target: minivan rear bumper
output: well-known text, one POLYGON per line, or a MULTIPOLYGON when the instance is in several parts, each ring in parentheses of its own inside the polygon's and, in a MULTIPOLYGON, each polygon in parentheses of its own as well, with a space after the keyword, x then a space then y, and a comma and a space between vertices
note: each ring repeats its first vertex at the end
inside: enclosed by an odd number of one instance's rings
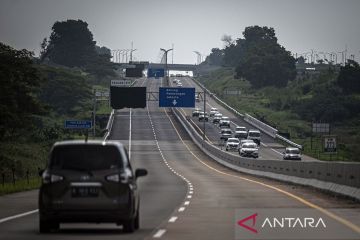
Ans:
POLYGON ((50 211, 40 211, 40 219, 47 221, 53 221, 65 223, 76 223, 80 222, 91 223, 104 223, 102 222, 114 223, 112 222, 119 223, 131 219, 135 217, 135 210, 131 208, 126 209, 109 211, 109 210, 103 211, 105 210, 72 210, 50 211))

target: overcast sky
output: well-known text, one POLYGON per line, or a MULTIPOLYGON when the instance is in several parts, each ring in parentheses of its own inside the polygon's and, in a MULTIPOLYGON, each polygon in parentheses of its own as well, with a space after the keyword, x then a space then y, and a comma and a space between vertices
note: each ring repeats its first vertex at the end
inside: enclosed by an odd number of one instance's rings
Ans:
MULTIPOLYGON (((80 19, 87 22, 97 44, 112 49, 129 49, 133 40, 135 49, 134 56, 136 60, 159 61, 159 48, 171 48, 174 43, 174 63, 195 63, 197 58, 193 51, 198 51, 205 55, 209 54, 212 48, 216 47, 223 48, 221 37, 225 34, 231 35, 235 39, 241 37, 245 27, 254 25, 274 27, 280 44, 293 53, 302 53, 310 51, 340 52, 348 48, 348 56, 354 53, 358 62, 360 58, 360 0, 204 0, 0 0, 0 41, 17 49, 25 48, 38 54, 42 39, 49 36, 54 22, 70 19, 80 19)), ((169 58, 171 62, 171 53, 169 58)))

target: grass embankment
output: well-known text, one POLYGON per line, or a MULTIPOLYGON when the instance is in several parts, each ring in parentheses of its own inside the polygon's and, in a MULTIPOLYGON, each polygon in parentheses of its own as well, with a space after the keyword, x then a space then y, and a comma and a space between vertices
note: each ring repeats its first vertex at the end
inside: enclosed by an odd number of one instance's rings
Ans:
POLYGON ((241 113, 247 113, 278 129, 280 132, 289 134, 291 140, 304 146, 304 154, 323 160, 340 161, 360 161, 359 154, 360 126, 356 120, 349 121, 332 125, 331 134, 337 136, 337 153, 332 155, 323 152, 323 139, 321 135, 312 135, 311 132, 312 123, 304 120, 297 114, 292 111, 287 105, 302 98, 312 97, 311 96, 298 94, 302 91, 300 84, 289 84, 288 88, 278 89, 270 87, 257 90, 252 89, 249 82, 234 78, 234 71, 230 68, 223 68, 213 72, 208 75, 200 77, 199 80, 211 91, 241 113), (241 95, 228 95, 224 94, 224 90, 241 90, 241 95), (282 109, 286 110, 274 110, 274 108, 282 109))
MULTIPOLYGON (((52 134, 57 137, 52 140, 43 141, 41 140, 32 138, 33 133, 27 133, 29 136, 24 135, 15 141, 1 142, 0 149, 2 161, 3 164, 0 171, 0 195, 3 195, 28 190, 39 188, 41 182, 41 178, 38 174, 38 170, 45 167, 52 144, 56 141, 74 139, 84 139, 84 134, 79 131, 66 131, 62 128, 64 119, 86 119, 85 116, 90 114, 86 113, 80 112, 73 117, 65 117, 65 116, 58 118, 47 117, 48 121, 58 125, 50 130, 54 131, 54 133, 46 131, 48 135, 52 134)), ((98 101, 97 106, 96 115, 109 115, 111 111, 108 101, 98 101)), ((97 134, 96 139, 102 138, 101 133, 101 129, 107 120, 105 118, 100 125, 100 120, 98 121, 96 130, 97 134)), ((96 89, 107 90, 105 87, 95 86, 96 89)), ((89 139, 94 139, 94 138, 89 131, 89 139)), ((89 99, 89 105, 91 104, 89 99)))
POLYGON ((38 168, 42 169, 46 165, 46 161, 47 157, 50 147, 50 143, 28 143, 10 142, 2 143, 0 149, 2 156, 5 159, 4 164, 8 166, 2 166, 2 170, 0 178, 0 195, 27 190, 38 188, 40 183, 40 178, 38 175, 38 168))

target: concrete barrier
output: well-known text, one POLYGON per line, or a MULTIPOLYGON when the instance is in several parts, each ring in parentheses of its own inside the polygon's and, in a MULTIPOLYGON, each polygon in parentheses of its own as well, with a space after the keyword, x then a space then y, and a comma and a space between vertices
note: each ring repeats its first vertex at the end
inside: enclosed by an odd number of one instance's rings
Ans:
POLYGON ((360 163, 336 162, 310 162, 294 161, 274 160, 254 159, 244 158, 237 155, 231 154, 216 147, 203 140, 199 134, 181 112, 174 108, 172 110, 177 119, 184 128, 194 142, 203 152, 216 161, 223 165, 235 170, 259 176, 266 177, 288 182, 309 186, 354 198, 360 200, 360 163))

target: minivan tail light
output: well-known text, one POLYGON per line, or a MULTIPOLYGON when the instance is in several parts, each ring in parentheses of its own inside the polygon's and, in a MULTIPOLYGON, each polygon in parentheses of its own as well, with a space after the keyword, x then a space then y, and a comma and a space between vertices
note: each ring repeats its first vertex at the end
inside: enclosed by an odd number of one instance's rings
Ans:
POLYGON ((113 174, 115 175, 110 175, 105 177, 107 181, 114 182, 119 182, 120 180, 119 174, 113 174))
POLYGON ((59 182, 63 180, 64 179, 63 176, 52 174, 51 175, 48 171, 44 171, 44 173, 42 175, 42 179, 44 184, 59 182))
POLYGON ((62 176, 51 174, 51 183, 59 182, 63 180, 64 179, 63 176, 62 176))
POLYGON ((127 173, 120 173, 122 174, 117 174, 106 176, 106 180, 108 181, 115 182, 128 183, 129 181, 129 177, 127 173))

